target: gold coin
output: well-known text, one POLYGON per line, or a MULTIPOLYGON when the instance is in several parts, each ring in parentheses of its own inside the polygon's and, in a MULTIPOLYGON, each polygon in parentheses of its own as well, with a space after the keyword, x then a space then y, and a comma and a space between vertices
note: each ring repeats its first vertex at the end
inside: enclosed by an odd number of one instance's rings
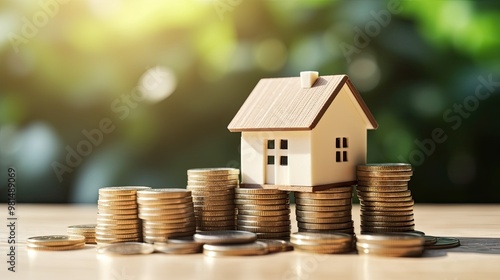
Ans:
POLYGON ((138 196, 137 201, 139 205, 165 205, 180 204, 184 204, 192 202, 192 198, 193 197, 189 196, 188 197, 180 198, 161 198, 143 197, 139 197, 138 196))
POLYGON ((403 163, 374 163, 372 164, 368 164, 358 165, 357 168, 358 171, 365 171, 384 172, 394 172, 409 171, 413 170, 411 164, 403 163))
POLYGON ((404 226, 398 227, 396 226, 392 227, 384 226, 386 227, 368 226, 361 226, 361 230, 364 232, 382 233, 387 232, 401 232, 410 231, 414 230, 414 226, 404 226))
POLYGON ((412 206, 414 205, 414 201, 412 200, 408 201, 400 202, 385 202, 369 201, 365 201, 359 203, 363 206, 374 207, 405 207, 412 206))
POLYGON ((370 212, 400 212, 399 214, 411 212, 413 212, 413 206, 395 207, 379 207, 381 206, 373 207, 365 206, 361 205, 361 212, 365 215, 370 212))
POLYGON ((196 225, 199 227, 206 227, 204 226, 217 227, 233 226, 236 224, 235 220, 217 221, 200 221, 200 220, 196 222, 196 225))
POLYGON ((309 218, 329 218, 344 217, 348 216, 351 217, 351 212, 350 210, 346 211, 330 211, 326 212, 310 211, 304 211, 296 210, 296 215, 298 219, 298 217, 309 218))
POLYGON ((223 211, 207 211, 199 210, 195 209, 195 214, 198 218, 203 217, 212 217, 231 216, 235 216, 236 211, 234 209, 223 211))
POLYGON ((212 206, 208 205, 195 205, 195 211, 201 211, 199 210, 206 211, 227 211, 232 210, 233 212, 235 208, 236 210, 236 206, 233 204, 230 204, 226 205, 216 205, 212 206))
POLYGON ((174 223, 154 222, 149 222, 147 221, 143 223, 143 227, 161 229, 170 229, 181 228, 191 226, 195 224, 196 220, 192 219, 194 220, 190 220, 183 222, 174 223))
POLYGON ((102 219, 121 220, 131 220, 136 219, 138 218, 137 214, 123 214, 125 215, 117 214, 104 214, 98 213, 97 216, 98 219, 102 219))
POLYGON ((373 177, 359 176, 358 174, 357 179, 358 181, 362 181, 367 183, 368 184, 378 183, 381 184, 388 184, 388 182, 393 182, 406 183, 406 184, 411 180, 411 176, 402 177, 373 177))
POLYGON ((352 251, 354 250, 350 247, 338 247, 328 248, 316 249, 310 250, 312 249, 294 247, 295 250, 311 253, 320 254, 344 254, 352 251))
POLYGON ((218 191, 207 190, 203 191, 192 191, 192 194, 193 198, 204 197, 209 197, 213 199, 218 199, 216 198, 223 199, 234 199, 235 197, 234 191, 228 190, 220 190, 218 191))
POLYGON ((359 186, 372 187, 407 187, 409 182, 405 181, 392 181, 372 180, 366 181, 358 179, 357 184, 358 188, 359 186))
POLYGON ((403 216, 361 216, 361 220, 367 222, 394 222, 413 221, 414 217, 412 213, 411 215, 403 216))
POLYGON ((82 224, 78 225, 72 225, 67 227, 67 229, 72 231, 87 232, 95 232, 96 224, 82 224))
POLYGON ((389 257, 414 257, 421 256, 423 252, 423 246, 407 247, 390 247, 380 246, 368 245, 358 242, 356 245, 358 252, 358 254, 363 255, 373 255, 389 257))
MULTIPOLYGON (((333 187, 325 190, 318 191, 313 192, 315 193, 320 194, 337 193, 339 192, 343 193, 348 192, 352 192, 353 188, 353 186, 341 186, 337 187, 333 187)), ((295 194, 299 193, 300 192, 295 192, 295 194)), ((303 194, 302 191, 301 193, 303 194)))
POLYGON ((198 229, 196 230, 201 231, 209 231, 226 230, 235 230, 236 226, 223 226, 219 227, 215 226, 214 227, 210 226, 201 226, 196 228, 198 229))
POLYGON ((238 209, 238 215, 247 215, 264 217, 273 216, 278 216, 289 215, 290 213, 290 209, 272 210, 252 210, 238 209))
POLYGON ((45 246, 58 246, 73 245, 83 243, 85 242, 85 237, 80 235, 48 235, 46 236, 38 236, 30 237, 27 239, 27 243, 32 245, 45 246))
POLYGON ((138 190, 141 190, 150 189, 150 187, 140 186, 125 186, 121 187, 108 187, 100 188, 99 190, 99 194, 107 195, 111 195, 115 194, 118 195, 125 195, 129 194, 130 195, 135 195, 138 190))
POLYGON ((413 171, 409 170, 411 171, 394 171, 390 172, 372 171, 357 171, 358 178, 359 177, 370 177, 374 178, 387 177, 406 177, 411 176, 413 175, 413 171))
POLYGON ((258 241, 268 244, 268 252, 271 253, 275 253, 288 251, 292 251, 293 249, 293 245, 289 242, 283 240, 277 239, 262 239, 258 241))
POLYGON ((124 205, 120 205, 104 204, 98 203, 98 209, 111 210, 130 210, 137 209, 138 206, 135 200, 133 204, 124 205))
POLYGON ((189 204, 184 207, 180 208, 153 208, 155 207, 141 208, 139 210, 139 215, 147 216, 170 215, 177 215, 190 214, 194 212, 194 204, 189 204))
POLYGON ((110 229, 104 229, 98 228, 100 229, 96 229, 95 236, 109 235, 111 234, 115 235, 136 234, 142 230, 140 229, 117 229, 114 230, 110 229))
POLYGON ((130 239, 135 238, 135 239, 139 238, 140 234, 136 233, 134 234, 96 234, 96 240, 109 239, 130 239))
POLYGON ((193 199, 194 202, 199 201, 215 201, 228 200, 232 201, 235 199, 235 195, 233 194, 228 194, 226 195, 208 195, 198 196, 194 196, 193 199))
POLYGON ((92 238, 95 237, 95 232, 89 233, 74 232, 69 230, 66 232, 70 235, 79 235, 84 236, 87 241, 88 238, 92 238))
POLYGON ((365 244, 371 244, 380 246, 391 247, 405 247, 422 246, 425 242, 425 237, 413 234, 399 233, 392 233, 390 234, 361 234, 356 237, 357 242, 365 244))
POLYGON ((230 244, 245 243, 249 243, 254 241, 258 238, 255 233, 248 232, 235 230, 229 230, 227 231, 200 232, 199 232, 194 235, 194 240, 201 243, 208 244, 230 244))
POLYGON ((100 246, 106 244, 122 243, 127 242, 138 242, 141 240, 138 238, 118 239, 114 238, 108 239, 100 239, 96 238, 96 243, 100 246))
POLYGON ((363 220, 362 219, 361 224, 362 226, 369 227, 390 227, 409 226, 413 226, 415 225, 414 220, 406 221, 374 221, 376 222, 363 220))
POLYGON ((211 181, 209 182, 218 181, 234 181, 238 182, 239 180, 239 175, 234 175, 236 174, 232 175, 189 175, 188 178, 189 181, 211 181))
POLYGON ((118 202, 134 202, 136 201, 136 197, 135 195, 131 195, 113 196, 115 195, 109 196, 99 195, 99 197, 98 201, 118 202))
POLYGON ((193 169, 190 169, 187 171, 187 175, 228 175, 230 174, 239 175, 240 173, 239 169, 231 168, 197 168, 193 169))
POLYGON ((351 228, 343 229, 327 230, 323 229, 317 230, 319 229, 310 229, 298 228, 299 232, 303 232, 320 233, 339 233, 354 234, 354 229, 353 227, 349 227, 351 228))
POLYGON ((137 197, 146 199, 147 198, 158 199, 156 198, 167 199, 185 198, 191 196, 191 192, 189 190, 178 188, 157 188, 159 189, 154 189, 142 190, 137 192, 137 197))
POLYGON ((361 197, 362 196, 359 197, 360 201, 365 202, 403 202, 412 201, 412 196, 402 197, 361 197))
POLYGON ((370 187, 362 186, 358 186, 357 189, 359 192, 366 193, 397 193, 408 190, 408 186, 376 186, 370 187))
POLYGON ((99 208, 98 211, 99 214, 109 214, 128 215, 135 215, 139 212, 138 211, 137 209, 110 209, 105 209, 99 208))
POLYGON ((140 218, 144 220, 143 222, 144 224, 144 221, 151 222, 173 223, 180 221, 195 220, 195 215, 193 211, 192 213, 184 214, 167 215, 165 214, 159 215, 139 214, 140 218))
POLYGON ((264 216, 244 215, 239 215, 237 216, 238 220, 250 221, 259 222, 270 222, 277 221, 290 220, 290 215, 288 214, 284 215, 276 216, 264 216))
POLYGON ((242 220, 238 220, 237 223, 237 225, 247 226, 264 227, 284 226, 292 225, 290 220, 274 221, 254 221, 242 220))
POLYGON ((212 216, 214 217, 208 216, 209 217, 199 216, 198 215, 197 220, 202 221, 208 222, 211 221, 220 221, 235 220, 235 215, 233 214, 234 215, 222 216, 212 216))
POLYGON ((262 233, 258 232, 256 233, 257 237, 259 240, 264 239, 288 239, 290 235, 290 230, 284 232, 266 233, 262 233))
POLYGON ((325 206, 307 205, 303 205, 297 204, 296 207, 297 211, 307 211, 326 212, 345 211, 350 211, 352 208, 352 204, 345 205, 331 206, 325 206))
POLYGON ((282 200, 290 198, 288 193, 280 194, 244 194, 236 193, 235 197, 236 199, 251 200, 282 200))
POLYGON ((298 217, 296 218, 298 222, 310 223, 317 224, 324 224, 337 223, 341 223, 348 222, 352 220, 352 218, 349 214, 349 216, 342 217, 326 218, 314 218, 298 217))
POLYGON ((352 198, 352 192, 347 192, 343 193, 341 192, 338 192, 334 193, 295 193, 295 197, 297 198, 304 199, 320 199, 318 200, 325 199, 335 200, 342 199, 348 199, 352 198))
POLYGON ((197 200, 199 201, 194 201, 194 207, 216 206, 233 206, 234 208, 234 201, 232 200, 216 200, 212 201, 208 200, 197 200))
POLYGON ((238 229, 240 230, 252 232, 266 233, 281 232, 290 231, 292 227, 288 226, 283 226, 265 227, 251 226, 237 225, 238 229))
POLYGON ((360 191, 358 190, 357 192, 358 196, 363 197, 406 197, 411 196, 411 192, 412 191, 408 190, 397 192, 366 192, 360 191))
POLYGON ((349 199, 308 199, 296 198, 296 201, 295 201, 297 205, 316 206, 336 206, 349 205, 353 202, 352 201, 349 197, 349 199))
POLYGON ((209 182, 207 181, 196 181, 188 180, 187 185, 187 189, 193 191, 207 191, 205 190, 214 191, 220 191, 233 190, 238 187, 238 180, 218 181, 209 182))
POLYGON ((298 226, 299 228, 308 229, 327 230, 347 229, 353 227, 353 223, 354 222, 350 221, 349 222, 341 223, 320 224, 310 223, 298 222, 298 226))
POLYGON ((99 199, 98 202, 98 206, 103 207, 113 208, 118 207, 123 207, 133 208, 137 207, 137 203, 136 199, 132 200, 120 201, 116 201, 103 199, 99 199))
POLYGON ((237 205, 238 211, 245 210, 267 211, 269 211, 286 210, 290 208, 289 204, 287 202, 286 204, 274 205, 267 205, 243 204, 239 204, 237 205))
POLYGON ((136 215, 136 218, 134 219, 121 219, 121 220, 104 217, 105 218, 99 217, 97 219, 97 224, 99 225, 103 224, 112 225, 131 224, 136 224, 140 221, 139 220, 136 215))
POLYGON ((263 255, 268 253, 268 245, 265 243, 259 241, 255 241, 255 242, 243 244, 235 244, 227 245, 229 244, 221 245, 217 245, 207 244, 203 245, 203 254, 207 256, 215 257, 222 256, 238 256, 259 255, 263 255))
POLYGON ((282 205, 289 204, 289 200, 288 198, 282 199, 241 199, 237 198, 233 201, 238 205, 282 205))
POLYGON ((413 215, 413 211, 412 210, 406 211, 367 211, 363 210, 361 211, 361 215, 362 217, 373 216, 381 216, 386 217, 391 216, 389 217, 396 216, 408 216, 413 215))
POLYGON ((96 250, 101 254, 116 255, 133 255, 146 254, 150 254, 154 252, 154 246, 150 244, 141 243, 133 242, 127 242, 129 243, 112 244, 100 247, 96 250))
POLYGON ((27 248, 30 249, 34 250, 53 251, 54 251, 75 250, 84 248, 85 246, 85 242, 81 243, 74 244, 70 245, 48 246, 39 245, 35 244, 27 244, 27 248))
POLYGON ((175 229, 145 229, 143 232, 144 236, 150 237, 162 237, 176 235, 183 235, 181 236, 191 235, 195 233, 196 231, 196 226, 192 226, 188 227, 175 229))
POLYGON ((249 188, 239 187, 241 188, 236 188, 235 191, 238 194, 257 195, 287 195, 290 193, 289 192, 276 189, 272 189, 254 188, 249 188))
POLYGON ((294 244, 343 244, 348 242, 352 242, 353 238, 350 234, 336 233, 315 233, 301 232, 297 232, 290 235, 290 241, 294 244))

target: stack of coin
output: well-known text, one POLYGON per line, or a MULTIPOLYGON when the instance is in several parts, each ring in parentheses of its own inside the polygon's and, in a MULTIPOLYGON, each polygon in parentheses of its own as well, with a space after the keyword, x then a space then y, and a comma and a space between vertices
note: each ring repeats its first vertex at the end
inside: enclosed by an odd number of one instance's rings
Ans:
POLYGON ((88 244, 96 244, 95 236, 95 232, 96 224, 84 224, 80 225, 76 225, 68 226, 67 231, 68 234, 73 235, 80 235, 85 237, 85 243, 88 244))
POLYGON ((191 169, 187 171, 188 177, 187 189, 192 192, 197 225, 197 229, 202 231, 221 230, 231 230, 235 228, 235 216, 234 189, 239 185, 239 170, 232 168, 202 168, 200 169, 191 169))
POLYGON ((352 207, 352 196, 353 186, 341 186, 311 193, 299 192, 295 192, 296 211, 296 215, 298 223, 299 232, 339 232, 343 233, 354 234, 354 230, 351 211, 352 207))
POLYGON ((357 237, 356 245, 359 255, 372 255, 392 257, 414 257, 422 255, 424 248, 425 238, 422 236, 406 234, 380 234, 368 235, 362 234, 357 237))
POLYGON ((414 221, 413 208, 414 202, 412 198, 411 193, 408 189, 408 183, 412 175, 412 168, 410 164, 400 163, 389 163, 387 164, 375 164, 357 165, 357 171, 358 183, 357 192, 361 207, 361 233, 367 233, 402 232, 413 231, 415 225, 414 221))
POLYGON ((196 230, 196 223, 191 192, 185 189, 171 188, 165 188, 161 189, 156 189, 142 190, 137 192, 137 200, 139 207, 139 218, 142 219, 143 227, 143 238, 146 243, 164 242, 173 237, 189 236, 194 234, 196 230))
POLYGON ((237 209, 237 226, 239 230, 249 231, 256 233, 259 239, 288 239, 291 231, 290 213, 289 192, 273 189, 251 188, 237 188, 235 201, 237 209))
POLYGON ((142 240, 141 229, 141 222, 138 216, 136 194, 138 190, 150 189, 149 187, 131 186, 126 187, 108 187, 99 189, 98 211, 97 218, 97 224, 95 230, 95 237, 97 244, 103 244, 123 242, 136 242, 142 240))
POLYGON ((172 238, 167 241, 163 242, 154 242, 155 251, 167 254, 190 254, 201 253, 203 250, 203 243, 198 242, 194 241, 192 237, 188 238, 172 238))
POLYGON ((296 250, 314 253, 330 254, 351 252, 353 249, 353 237, 351 234, 339 233, 324 233, 302 232, 292 233, 290 241, 296 250))
POLYGON ((27 248, 35 250, 47 250, 54 251, 71 250, 84 248, 85 244, 85 237, 80 235, 49 235, 47 236, 39 236, 31 237, 27 239, 27 248))
POLYGON ((258 236, 254 233, 246 231, 232 230, 221 230, 219 231, 201 232, 194 234, 194 240, 203 244, 203 253, 207 256, 215 257, 222 256, 237 256, 260 255, 268 253, 268 244, 256 240, 258 236))

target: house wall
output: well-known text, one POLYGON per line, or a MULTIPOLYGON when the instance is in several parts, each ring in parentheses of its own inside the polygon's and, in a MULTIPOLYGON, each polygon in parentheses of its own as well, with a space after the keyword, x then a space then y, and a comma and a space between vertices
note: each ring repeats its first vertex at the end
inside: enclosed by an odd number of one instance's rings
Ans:
POLYGON ((311 185, 318 185, 343 182, 356 180, 356 165, 366 163, 367 125, 362 117, 362 113, 361 109, 350 92, 348 87, 344 86, 325 113, 323 117, 312 131, 311 149, 312 153, 311 161, 312 167, 311 185), (348 137, 348 149, 336 149, 336 137, 348 137), (336 151, 343 151, 347 151, 348 162, 336 162, 336 151))
MULTIPOLYGON (((287 182, 280 182, 278 178, 275 184, 285 185, 285 184, 310 186, 312 182, 311 179, 312 175, 311 162, 311 131, 284 131, 272 132, 265 131, 261 132, 242 132, 241 143, 241 163, 242 183, 247 184, 266 184, 266 171, 267 163, 266 140, 271 139, 279 140, 284 139, 288 139, 288 167, 287 182)), ((279 165, 279 161, 276 160, 275 165, 279 165)))

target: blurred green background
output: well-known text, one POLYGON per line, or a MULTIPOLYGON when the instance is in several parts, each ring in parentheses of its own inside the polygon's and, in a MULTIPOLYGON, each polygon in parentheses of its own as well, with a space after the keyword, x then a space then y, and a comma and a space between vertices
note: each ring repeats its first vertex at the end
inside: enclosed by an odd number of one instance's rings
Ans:
POLYGON ((54 0, 26 1, 11 0, 0 3, 0 202, 6 202, 7 167, 14 166, 17 172, 17 198, 19 202, 96 202, 98 187, 118 185, 145 185, 155 187, 185 187, 186 169, 198 167, 239 167, 239 134, 228 132, 226 127, 259 79, 266 77, 298 76, 301 70, 317 70, 322 75, 347 73, 357 87, 380 125, 378 130, 369 132, 368 162, 411 162, 414 166, 414 176, 409 185, 416 202, 500 202, 499 163, 500 122, 496 122, 500 103, 500 1, 288 1, 224 0, 170 1, 106 0, 58 1, 54 0), (441 144, 431 139, 436 128, 447 136, 441 144), (69 151, 79 151, 85 155, 74 156, 69 151))

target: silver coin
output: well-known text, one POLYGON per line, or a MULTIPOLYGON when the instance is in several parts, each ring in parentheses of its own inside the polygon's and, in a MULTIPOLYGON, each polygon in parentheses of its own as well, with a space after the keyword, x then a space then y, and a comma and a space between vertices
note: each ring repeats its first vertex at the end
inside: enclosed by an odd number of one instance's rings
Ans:
POLYGON ((254 241, 257 239, 257 235, 254 233, 246 231, 232 230, 223 230, 219 231, 215 231, 199 232, 194 235, 194 239, 195 241, 207 244, 222 244, 243 243, 249 243, 254 241))
POLYGON ((97 249, 98 253, 104 254, 119 255, 129 255, 146 254, 150 254, 154 252, 154 246, 150 244, 135 242, 126 242, 124 243, 119 243, 111 244, 100 247, 97 249))

